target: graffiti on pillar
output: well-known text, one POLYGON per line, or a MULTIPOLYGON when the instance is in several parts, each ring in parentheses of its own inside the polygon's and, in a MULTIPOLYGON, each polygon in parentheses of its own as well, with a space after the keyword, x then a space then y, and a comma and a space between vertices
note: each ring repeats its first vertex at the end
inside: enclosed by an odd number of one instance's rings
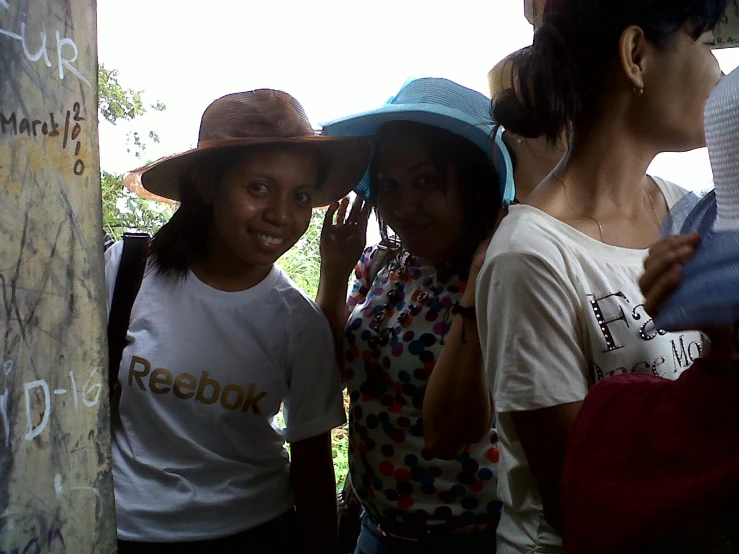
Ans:
POLYGON ((115 551, 115 526, 110 465, 110 445, 106 382, 105 326, 99 169, 97 145, 97 95, 96 0, 0 0, 0 469, 0 553, 109 553, 115 551))
POLYGON ((726 48, 739 46, 739 0, 728 0, 726 13, 721 22, 714 33, 715 39, 715 48, 726 48))

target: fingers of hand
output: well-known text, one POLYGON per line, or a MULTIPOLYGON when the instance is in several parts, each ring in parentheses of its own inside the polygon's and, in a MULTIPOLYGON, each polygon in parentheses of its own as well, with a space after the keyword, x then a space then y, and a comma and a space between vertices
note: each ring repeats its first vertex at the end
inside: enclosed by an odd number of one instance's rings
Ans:
POLYGON ((340 225, 345 223, 347 211, 349 203, 349 198, 344 196, 339 203, 339 205, 336 220, 336 225, 340 225))
POLYGON ((675 266, 680 266, 689 260, 695 252, 697 241, 695 235, 683 235, 681 236, 671 237, 660 242, 651 249, 649 255, 644 264, 645 272, 639 282, 642 292, 647 295, 658 280, 675 266))
POLYGON ((365 233, 367 228, 371 212, 371 206, 366 201, 358 217, 358 221, 357 225, 359 230, 363 233, 365 233))
POLYGON ((673 265, 652 282, 649 289, 642 289, 646 297, 645 306, 647 313, 654 317, 658 314, 663 303, 679 284, 682 279, 682 265, 673 265))
POLYGON ((692 234, 687 234, 670 237, 659 242, 650 249, 649 256, 645 262, 645 269, 649 270, 651 265, 655 265, 663 263, 669 263, 670 259, 677 260, 677 263, 685 263, 694 253, 700 239, 698 235, 692 234))
POLYGON ((365 203, 364 199, 359 196, 358 195, 355 199, 348 217, 347 222, 356 225, 359 221, 362 214, 365 203))
POLYGON ((326 230, 327 227, 333 224, 334 219, 334 215, 335 215, 339 207, 339 202, 334 202, 327 208, 326 213, 324 217, 324 221, 323 230, 326 230))

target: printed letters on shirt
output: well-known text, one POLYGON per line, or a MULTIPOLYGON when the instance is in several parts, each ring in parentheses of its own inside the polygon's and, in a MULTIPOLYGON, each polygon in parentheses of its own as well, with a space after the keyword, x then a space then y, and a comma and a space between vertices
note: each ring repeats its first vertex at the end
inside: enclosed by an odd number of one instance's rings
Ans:
POLYGON ((619 341, 617 336, 624 337, 624 333, 637 333, 641 341, 649 342, 664 337, 667 333, 663 330, 646 331, 652 320, 644 309, 644 304, 633 305, 625 293, 619 291, 598 296, 591 294, 587 295, 588 301, 594 315, 602 341, 599 349, 593 349, 593 358, 591 362, 592 378, 596 383, 604 378, 619 374, 636 373, 645 373, 673 379, 693 364, 695 360, 701 357, 703 348, 702 341, 689 339, 684 333, 670 339, 671 358, 666 358, 668 351, 649 360, 640 360, 632 364, 623 365, 615 360, 616 368, 607 364, 613 353, 627 347, 622 343, 633 344, 628 341, 619 341))
POLYGON ((239 409, 243 412, 251 410, 256 414, 261 414, 258 402, 268 394, 264 391, 257 393, 256 383, 250 383, 247 390, 236 384, 229 384, 224 387, 218 380, 211 378, 208 371, 202 371, 199 378, 192 374, 184 373, 174 376, 168 369, 158 368, 151 372, 151 363, 144 358, 133 356, 129 370, 128 383, 129 387, 137 387, 142 391, 160 395, 172 392, 176 397, 182 400, 189 400, 194 398, 196 402, 209 405, 219 402, 224 409, 233 411, 239 409))

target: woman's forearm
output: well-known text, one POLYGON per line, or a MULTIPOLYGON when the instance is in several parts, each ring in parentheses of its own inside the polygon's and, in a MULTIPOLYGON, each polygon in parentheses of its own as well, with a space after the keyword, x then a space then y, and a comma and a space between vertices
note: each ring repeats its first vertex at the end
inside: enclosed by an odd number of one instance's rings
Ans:
POLYGON ((302 552, 319 554, 336 552, 337 513, 335 479, 331 455, 330 432, 291 444, 291 475, 295 496, 295 507, 302 539, 304 543, 302 552))
MULTIPOLYGON (((425 395, 423 409, 424 431, 427 449, 436 457, 443 459, 455 459, 468 444, 478 442, 490 430, 492 418, 492 404, 485 378, 481 348, 476 323, 458 314, 455 318, 448 334, 444 340, 444 347, 430 378, 425 395)), ((472 306, 471 300, 463 298, 461 306, 472 306)))
POLYGON ((329 323, 334 341, 335 353, 340 368, 342 372, 342 383, 344 382, 343 369, 343 354, 342 350, 344 330, 347 321, 346 302, 348 283, 348 276, 342 276, 322 268, 316 299, 316 303, 322 310, 329 323))

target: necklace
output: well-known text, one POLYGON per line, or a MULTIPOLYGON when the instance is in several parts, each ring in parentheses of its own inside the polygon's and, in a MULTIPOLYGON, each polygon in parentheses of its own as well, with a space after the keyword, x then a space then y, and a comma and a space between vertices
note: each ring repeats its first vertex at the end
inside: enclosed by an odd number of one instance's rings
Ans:
MULTIPOLYGON (((564 191, 565 199, 570 209, 583 218, 592 220, 597 225, 599 233, 600 241, 605 243, 603 229, 599 221, 594 217, 586 214, 582 211, 574 207, 570 201, 567 189, 567 184, 562 178, 557 175, 552 173, 552 176, 562 184, 564 191)), ((648 200, 650 205, 653 218, 658 229, 661 227, 652 198, 647 192, 645 185, 644 194, 648 200)))
POLYGON ((597 225, 599 232, 600 241, 605 243, 603 229, 599 221, 594 217, 590 216, 586 214, 580 210, 575 208, 570 201, 567 189, 566 182, 560 177, 552 172, 552 176, 556 179, 562 184, 566 201, 570 209, 582 217, 588 219, 592 220, 597 225))

